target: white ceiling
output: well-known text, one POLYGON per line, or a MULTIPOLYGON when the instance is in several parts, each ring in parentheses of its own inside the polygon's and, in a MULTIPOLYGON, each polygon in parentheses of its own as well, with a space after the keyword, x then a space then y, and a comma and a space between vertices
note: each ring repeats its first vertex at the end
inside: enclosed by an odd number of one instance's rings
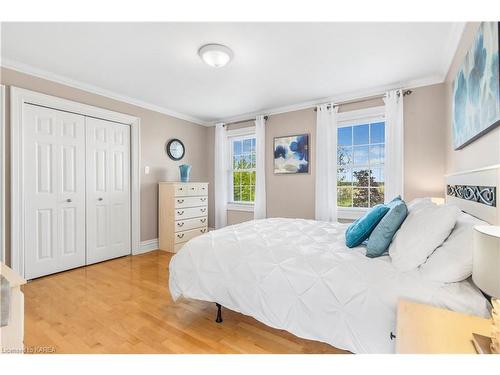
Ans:
POLYGON ((237 117, 244 114, 260 112, 279 107, 383 87, 408 86, 442 81, 448 68, 464 25, 458 23, 3 23, 1 32, 2 40, 2 65, 33 73, 137 103, 201 123, 237 117), (198 48, 205 43, 222 43, 234 50, 234 60, 227 67, 216 69, 205 65, 197 55, 198 48))

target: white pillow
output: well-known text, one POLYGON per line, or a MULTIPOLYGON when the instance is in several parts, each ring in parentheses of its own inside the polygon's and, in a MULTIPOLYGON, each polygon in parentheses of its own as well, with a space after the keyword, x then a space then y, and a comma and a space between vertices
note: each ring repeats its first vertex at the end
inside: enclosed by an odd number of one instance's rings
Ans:
POLYGON ((397 231, 389 248, 389 254, 391 257, 393 265, 401 271, 409 271, 415 269, 425 262, 429 255, 446 240, 455 225, 458 216, 461 212, 456 206, 448 205, 429 205, 410 212, 398 231, 397 231))
POLYGON ((414 211, 424 207, 431 206, 435 206, 435 203, 433 203, 430 197, 426 197, 422 198, 416 198, 409 202, 407 205, 408 212, 414 211))
POLYGON ((421 275, 426 278, 435 281, 448 283, 461 281, 466 279, 472 274, 473 240, 473 227, 477 225, 487 225, 487 223, 472 216, 464 213, 461 213, 451 234, 441 246, 437 248, 427 260, 420 268, 421 275))

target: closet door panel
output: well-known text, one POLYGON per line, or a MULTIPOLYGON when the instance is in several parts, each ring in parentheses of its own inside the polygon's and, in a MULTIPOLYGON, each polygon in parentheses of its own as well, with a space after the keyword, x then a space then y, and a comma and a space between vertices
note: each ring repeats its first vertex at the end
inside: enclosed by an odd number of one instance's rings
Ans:
POLYGON ((87 133, 87 263, 89 264, 129 254, 131 250, 130 231, 130 145, 129 126, 92 118, 86 118, 87 133))
POLYGON ((110 216, 111 221, 110 228, 111 237, 110 242, 112 249, 112 253, 122 255, 129 254, 131 247, 130 192, 130 127, 125 125, 115 123, 111 125, 110 131, 112 135, 110 145, 111 160, 109 165, 110 171, 110 216))
POLYGON ((83 116, 26 104, 24 109, 23 138, 24 142, 23 171, 25 194, 25 276, 30 279, 84 265, 85 261, 85 125, 83 116))

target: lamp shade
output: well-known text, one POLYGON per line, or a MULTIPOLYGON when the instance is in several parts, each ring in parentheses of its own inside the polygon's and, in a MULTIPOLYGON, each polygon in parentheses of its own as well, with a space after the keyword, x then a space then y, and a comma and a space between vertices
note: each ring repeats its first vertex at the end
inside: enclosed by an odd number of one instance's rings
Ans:
POLYGON ((500 298, 500 227, 494 226, 474 226, 473 243, 473 268, 472 277, 474 282, 483 292, 492 297, 496 298, 500 298))

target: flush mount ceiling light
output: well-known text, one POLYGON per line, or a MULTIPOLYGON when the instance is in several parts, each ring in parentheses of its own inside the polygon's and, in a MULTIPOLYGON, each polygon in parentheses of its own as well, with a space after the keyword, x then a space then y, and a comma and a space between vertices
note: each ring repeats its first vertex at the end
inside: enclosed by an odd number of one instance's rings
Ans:
POLYGON ((228 64, 232 58, 233 54, 232 50, 225 46, 220 44, 208 44, 201 47, 198 52, 199 55, 204 62, 209 65, 217 68, 222 67, 228 64))

